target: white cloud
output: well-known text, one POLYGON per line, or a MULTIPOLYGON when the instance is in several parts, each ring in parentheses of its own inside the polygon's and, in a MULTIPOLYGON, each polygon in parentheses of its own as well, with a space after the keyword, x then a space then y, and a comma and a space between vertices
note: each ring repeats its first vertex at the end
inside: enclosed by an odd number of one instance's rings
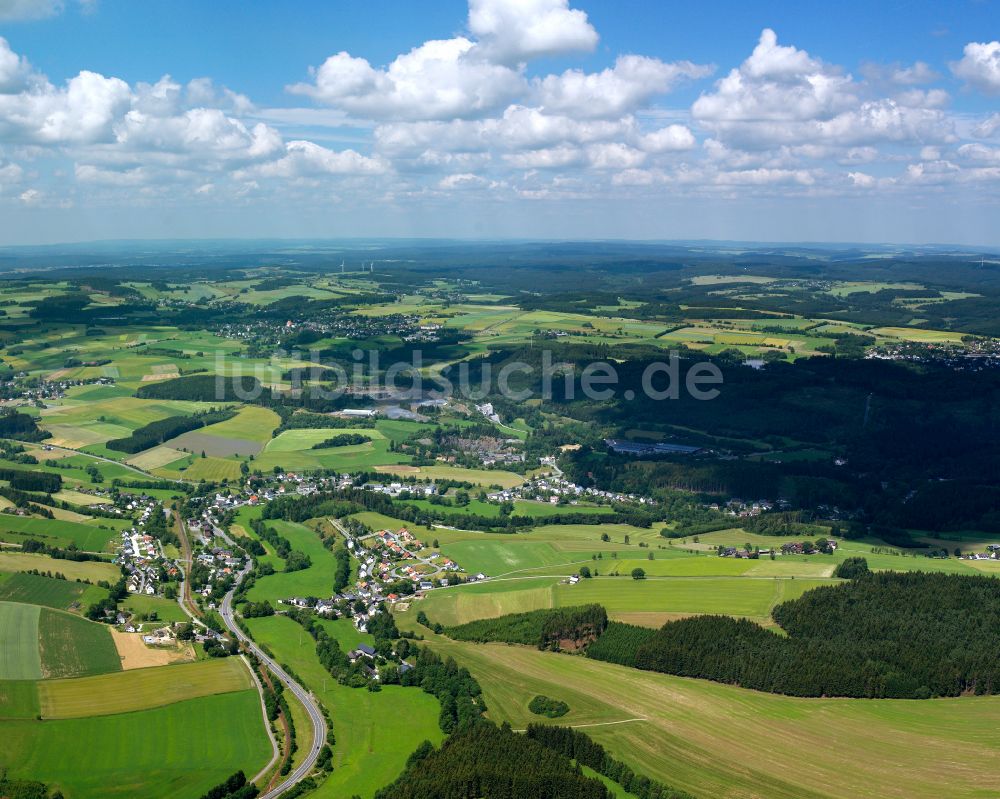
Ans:
POLYGON ((1000 165, 1000 147, 988 147, 982 144, 976 143, 971 143, 960 146, 957 151, 958 155, 965 160, 981 163, 1000 165))
POLYGON ((23 176, 23 169, 17 164, 0 160, 0 186, 14 184, 20 182, 23 176))
POLYGON ((683 125, 673 124, 641 136, 639 144, 640 148, 647 152, 654 153, 688 150, 694 148, 696 144, 695 138, 690 129, 683 125))
POLYGON ((543 56, 561 55, 572 52, 593 50, 598 41, 598 34, 590 24, 584 11, 569 8, 569 0, 469 0, 468 28, 481 42, 482 49, 487 57, 499 63, 516 64, 543 56))
POLYGON ((989 138, 995 135, 1000 129, 1000 113, 995 113, 978 123, 972 130, 973 135, 980 138, 989 138))
POLYGON ((859 188, 872 188, 876 183, 875 178, 867 173, 855 171, 848 173, 848 177, 852 183, 853 186, 859 188))
POLYGON ((579 70, 569 70, 559 75, 548 75, 535 83, 535 100, 546 113, 570 113, 578 118, 595 117, 619 117, 634 110, 656 96, 669 92, 681 79, 707 77, 715 67, 698 65, 688 62, 666 63, 658 59, 635 55, 625 55, 617 58, 614 66, 597 73, 585 73, 579 70))
POLYGON ((27 61, 12 51, 6 39, 0 36, 0 95, 17 93, 27 88, 31 75, 31 68, 27 61))
POLYGON ((865 87, 836 67, 825 63, 796 48, 778 45, 775 32, 766 28, 750 57, 716 84, 714 92, 702 94, 692 107, 692 116, 721 140, 747 148, 773 147, 784 144, 819 143, 841 146, 861 145, 881 141, 906 142, 948 141, 953 137, 953 124, 939 109, 948 99, 947 94, 939 90, 924 92, 912 90, 894 98, 863 99, 865 87))
POLYGON ((965 45, 963 58, 956 62, 951 62, 950 67, 954 75, 964 80, 970 85, 988 94, 995 94, 1000 93, 1000 41, 995 40, 987 43, 980 43, 972 42, 965 45))
POLYGON ((646 160, 646 153, 621 143, 615 142, 613 143, 595 144, 587 148, 587 154, 590 164, 596 169, 614 169, 618 170, 638 167, 646 160))
POLYGON ((280 134, 261 122, 250 128, 240 121, 227 116, 219 109, 195 108, 176 116, 154 116, 135 110, 128 112, 115 127, 116 141, 134 150, 152 150, 162 152, 194 154, 211 158, 215 163, 236 160, 256 160, 272 156, 283 150, 280 134))
POLYGON ((311 177, 326 175, 378 175, 388 171, 389 165, 380 158, 369 158, 353 150, 334 151, 308 141, 289 141, 286 146, 286 155, 276 161, 266 163, 256 167, 256 173, 264 177, 282 177, 286 178, 311 177))
POLYGON ((489 181, 482 177, 473 173, 458 173, 447 175, 438 182, 438 188, 445 190, 467 189, 472 188, 478 188, 489 184, 489 181))
POLYGON ((6 21, 36 19, 46 18, 61 13, 64 7, 62 0, 0 0, 0 21, 6 21))
POLYGON ((42 193, 36 189, 28 189, 21 194, 19 198, 22 203, 26 205, 37 205, 42 201, 43 197, 42 193))
POLYGON ((501 108, 525 91, 526 83, 520 71, 484 60, 474 51, 475 45, 470 40, 461 37, 447 40, 430 41, 398 57, 385 69, 375 69, 364 59, 342 52, 330 57, 314 72, 314 84, 297 84, 288 88, 294 93, 306 95, 320 102, 343 109, 355 115, 376 119, 428 120, 476 117, 501 108))

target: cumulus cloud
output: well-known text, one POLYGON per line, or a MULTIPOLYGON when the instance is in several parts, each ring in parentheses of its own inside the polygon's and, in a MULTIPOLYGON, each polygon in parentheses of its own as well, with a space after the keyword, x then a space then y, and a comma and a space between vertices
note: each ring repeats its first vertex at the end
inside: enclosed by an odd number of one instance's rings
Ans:
POLYGON ((383 159, 366 157, 353 150, 334 151, 308 141, 289 141, 286 146, 286 154, 280 159, 262 164, 256 168, 256 174, 265 177, 282 177, 286 178, 311 177, 326 175, 376 175, 385 173, 388 169, 388 165, 383 159))
POLYGON ((593 50, 598 41, 598 34, 589 22, 585 11, 569 8, 569 0, 469 0, 468 30, 480 40, 483 54, 495 62, 516 64, 543 56, 560 55, 573 52, 593 50))
POLYGON ((714 71, 714 67, 694 64, 688 61, 666 63, 658 59, 635 55, 619 56, 614 66, 597 73, 585 73, 579 70, 569 70, 559 75, 549 75, 536 82, 535 97, 539 106, 547 113, 571 113, 577 117, 618 117, 632 112, 655 96, 669 92, 681 79, 706 77, 714 71))
POLYGON ((1000 132, 1000 113, 995 113, 987 118, 976 124, 972 131, 973 135, 980 138, 989 138, 1000 132))
POLYGON ((881 141, 905 142, 947 141, 953 136, 953 123, 938 109, 948 101, 947 93, 937 90, 926 92, 911 90, 894 97, 864 98, 865 88, 837 66, 828 64, 793 46, 780 46, 774 31, 765 28, 751 56, 716 84, 714 91, 701 94, 692 107, 692 116, 721 140, 751 148, 810 142, 849 146, 881 141))
POLYGON ((949 65, 954 75, 966 81, 969 85, 989 94, 1000 94, 1000 41, 995 40, 987 43, 980 43, 972 42, 965 45, 963 58, 949 65))
POLYGON ((8 21, 46 18, 61 13, 64 7, 62 0, 0 0, 0 21, 8 21))
POLYGON ((328 58, 314 73, 315 83, 291 85, 290 91, 309 96, 321 102, 342 108, 353 114, 375 119, 441 119, 474 117, 501 108, 524 91, 526 84, 519 71, 481 59, 470 39, 460 38, 427 42, 398 57, 385 69, 375 69, 364 59, 342 52, 328 58))

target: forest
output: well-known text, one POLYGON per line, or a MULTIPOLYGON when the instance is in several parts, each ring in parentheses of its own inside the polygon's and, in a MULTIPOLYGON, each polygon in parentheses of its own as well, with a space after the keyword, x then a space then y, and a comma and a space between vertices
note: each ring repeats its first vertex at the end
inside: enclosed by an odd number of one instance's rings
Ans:
POLYGON ((445 634, 454 639, 483 643, 488 642, 500 642, 536 646, 540 649, 560 650, 575 650, 583 648, 602 634, 608 625, 608 618, 605 610, 599 603, 590 605, 537 610, 524 613, 507 615, 496 618, 477 620, 444 629, 445 634))
POLYGON ((934 697, 1000 693, 1000 666, 995 655, 1000 649, 1000 581, 990 577, 916 572, 861 573, 858 578, 839 585, 817 588, 774 608, 773 617, 787 635, 778 635, 746 619, 707 615, 670 622, 657 631, 612 622, 603 636, 587 650, 588 657, 675 675, 702 678, 786 695, 921 699, 934 697))

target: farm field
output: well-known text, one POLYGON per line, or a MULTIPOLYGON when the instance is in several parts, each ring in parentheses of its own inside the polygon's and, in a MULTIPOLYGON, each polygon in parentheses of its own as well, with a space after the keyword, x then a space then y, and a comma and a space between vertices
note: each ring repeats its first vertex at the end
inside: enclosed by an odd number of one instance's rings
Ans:
POLYGON ((175 601, 169 600, 163 598, 141 594, 131 594, 121 603, 124 609, 133 613, 142 614, 155 613, 159 622, 187 622, 188 617, 175 601))
POLYGON ((39 618, 37 647, 44 677, 75 677, 121 670, 121 662, 107 626, 67 613, 42 607, 39 618))
POLYGON ((320 429, 300 429, 286 430, 267 443, 260 455, 254 460, 254 467, 266 471, 279 467, 287 471, 313 471, 321 469, 332 469, 343 472, 367 470, 391 464, 404 464, 410 460, 410 455, 389 452, 389 439, 376 429, 369 428, 353 429, 324 428, 320 429), (337 435, 351 433, 363 435, 369 438, 368 442, 361 444, 319 449, 312 449, 313 445, 337 435))
POLYGON ((34 680, 42 678, 42 668, 38 642, 39 624, 41 609, 37 606, 6 602, 0 602, 0 680, 34 680))
MULTIPOLYGON (((6 541, 10 539, 19 543, 25 538, 32 538, 58 546, 66 546, 72 543, 79 549, 90 552, 103 552, 107 550, 109 542, 116 534, 115 530, 75 522, 0 514, 0 540, 6 541)), ((109 521, 102 519, 102 523, 109 521)))
POLYGON ((0 572, 14 572, 36 570, 43 572, 60 572, 70 580, 83 579, 95 583, 102 580, 113 582, 117 581, 120 575, 119 569, 111 563, 92 561, 83 561, 79 562, 53 558, 43 555, 6 551, 0 551, 0 572))
POLYGON ((277 616, 269 618, 248 619, 247 623, 258 643, 267 645, 281 662, 289 664, 330 712, 336 741, 333 751, 334 771, 313 795, 319 799, 335 799, 354 794, 370 799, 375 791, 395 779, 402 770, 409 755, 424 739, 436 744, 444 737, 437 724, 440 708, 437 699, 419 689, 388 685, 376 692, 342 686, 329 676, 316 658, 314 641, 293 620, 277 616))
POLYGON ((61 789, 68 799, 104 799, 108 797, 162 799, 199 795, 240 769, 253 776, 271 757, 271 748, 263 723, 259 697, 255 689, 183 701, 156 709, 96 717, 42 721, 28 720, 0 722, 0 760, 9 766, 10 777, 41 780, 61 789))
POLYGON ((10 575, 0 583, 0 601, 16 602, 44 606, 62 610, 84 610, 91 604, 100 600, 108 595, 107 589, 82 583, 65 581, 22 572, 10 575))
POLYGON ((431 620, 449 626, 481 618, 493 617, 535 609, 596 603, 604 605, 612 618, 657 627, 669 619, 698 614, 723 614, 769 622, 771 609, 780 602, 796 598, 809 589, 834 582, 830 580, 763 577, 700 577, 648 578, 639 582, 628 577, 608 577, 602 575, 570 586, 557 577, 526 577, 504 579, 431 591, 420 606, 431 620))
POLYGON ((191 663, 122 671, 117 673, 71 679, 46 680, 37 684, 41 712, 43 719, 60 719, 94 717, 145 710, 199 697, 254 689, 254 684, 248 668, 240 658, 232 657, 191 663))
POLYGON ((31 680, 0 680, 0 720, 11 719, 34 719, 39 715, 40 709, 37 688, 38 683, 31 680))
POLYGON ((468 469, 451 466, 417 466, 376 466, 376 471, 408 477, 409 476, 425 479, 446 479, 469 482, 484 486, 491 486, 496 485, 502 488, 511 488, 522 484, 524 480, 520 475, 501 470, 468 469))
MULTIPOLYGON (((970 697, 925 701, 828 699, 802 699, 765 694, 705 681, 644 672, 598 661, 513 646, 467 644, 435 636, 420 628, 434 650, 467 666, 483 687, 489 718, 520 729, 543 720, 526 709, 531 697, 541 694, 568 702, 571 712, 553 723, 587 725, 585 732, 637 771, 694 794, 729 799, 851 799, 862 795, 895 799, 972 799, 1000 791, 1000 776, 978 766, 1000 746, 1000 697, 970 697), (802 757, 788 757, 792 750, 809 754, 802 757)), ((413 624, 407 614, 399 614, 400 623, 413 624)))

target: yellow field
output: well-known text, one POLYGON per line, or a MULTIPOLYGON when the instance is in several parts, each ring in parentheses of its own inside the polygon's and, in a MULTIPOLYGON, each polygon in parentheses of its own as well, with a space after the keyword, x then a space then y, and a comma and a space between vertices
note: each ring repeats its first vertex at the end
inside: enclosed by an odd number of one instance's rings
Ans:
POLYGON ((498 485, 504 488, 511 488, 520 485, 525 481, 521 476, 511 472, 499 470, 468 469, 450 466, 429 466, 385 465, 373 467, 379 472, 430 479, 446 479, 469 482, 485 486, 498 485))
POLYGON ((38 687, 41 712, 44 719, 81 718, 130 712, 163 706, 188 699, 249 689, 254 685, 247 665, 239 658, 234 657, 183 664, 142 669, 84 678, 41 681, 38 687))

